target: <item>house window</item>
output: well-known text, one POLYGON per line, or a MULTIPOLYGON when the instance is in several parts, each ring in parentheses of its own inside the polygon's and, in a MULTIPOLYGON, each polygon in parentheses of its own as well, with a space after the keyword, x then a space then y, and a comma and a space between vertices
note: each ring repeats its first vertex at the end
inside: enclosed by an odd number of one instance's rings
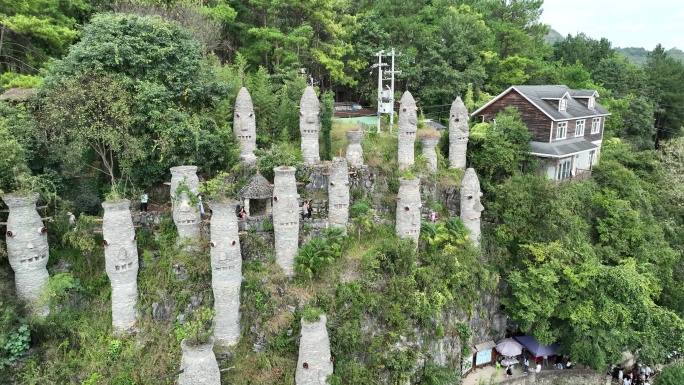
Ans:
POLYGON ((559 111, 566 111, 567 107, 567 99, 563 98, 562 97, 559 101, 559 111))
POLYGON ((591 170, 591 166, 595 164, 596 158, 596 150, 590 150, 589 155, 589 166, 591 170))
POLYGON ((577 120, 576 123, 575 135, 576 137, 585 135, 584 134, 585 122, 585 120, 577 120))
POLYGON ((595 107, 595 99, 594 97, 590 97, 588 101, 588 108, 590 109, 594 109, 595 107))
POLYGON ((591 133, 594 134, 599 133, 600 129, 600 124, 601 118, 599 117, 597 118, 593 118, 592 120, 592 124, 591 133))
POLYGON ((573 161, 573 157, 572 157, 562 161, 556 167, 557 171, 556 175, 556 179, 559 180, 567 179, 571 177, 571 173, 573 161))
POLYGON ((557 125, 556 139, 564 139, 566 138, 567 130, 567 122, 558 122, 557 125))

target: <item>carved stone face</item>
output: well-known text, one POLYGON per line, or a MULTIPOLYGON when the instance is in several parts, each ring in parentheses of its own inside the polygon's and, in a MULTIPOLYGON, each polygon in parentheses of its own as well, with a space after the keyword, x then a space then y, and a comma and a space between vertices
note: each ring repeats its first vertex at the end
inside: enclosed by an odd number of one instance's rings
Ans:
POLYGON ((6 234, 6 243, 11 266, 15 271, 20 270, 32 269, 45 267, 48 261, 48 254, 47 229, 43 227, 33 226, 19 227, 19 224, 9 223, 6 234))
POLYGON ((466 196, 466 205, 474 215, 476 213, 477 217, 481 217, 481 212, 485 209, 481 203, 481 198, 483 194, 480 192, 476 193, 472 193, 466 196))
POLYGON ((183 191, 179 201, 173 215, 176 225, 198 225, 197 209, 193 207, 188 197, 187 192, 183 191))

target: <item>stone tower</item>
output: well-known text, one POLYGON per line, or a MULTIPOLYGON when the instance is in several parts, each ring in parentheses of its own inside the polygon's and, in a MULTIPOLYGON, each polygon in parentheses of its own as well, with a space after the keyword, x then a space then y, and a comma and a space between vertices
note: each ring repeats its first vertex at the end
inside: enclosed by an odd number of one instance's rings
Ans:
POLYGON ((299 224, 300 215, 299 204, 299 197, 297 190, 295 176, 296 168, 287 166, 282 166, 274 168, 275 175, 274 180, 273 201, 272 206, 276 256, 276 262, 284 271, 286 275, 290 276, 294 275, 294 260, 298 252, 299 224))
POLYGON ((320 162, 319 150, 320 114, 320 103, 313 88, 309 85, 305 90, 300 101, 300 123, 301 145, 301 150, 304 164, 312 165, 320 162))
POLYGON ((181 242, 185 239, 195 239, 199 238, 200 224, 201 217, 198 208, 193 205, 190 199, 189 194, 199 195, 199 180, 196 172, 198 167, 194 166, 177 166, 170 169, 172 175, 171 184, 171 197, 173 209, 173 218, 179 233, 178 241, 181 242), (186 185, 190 191, 181 191, 180 196, 176 196, 177 189, 182 184, 186 185))
POLYGON ((6 240, 7 251, 10 264, 14 272, 16 291, 19 298, 36 306, 33 310, 35 314, 46 316, 49 312, 49 307, 39 305, 48 281, 48 272, 46 268, 49 257, 49 250, 47 236, 47 231, 36 209, 36 203, 38 199, 38 194, 32 194, 28 196, 20 196, 12 194, 6 194, 1 197, 10 209, 7 223, 6 240))
POLYGON ((211 336, 209 340, 206 344, 196 345, 189 345, 186 339, 181 342, 182 355, 180 369, 182 370, 178 379, 178 385, 220 385, 220 370, 213 349, 214 340, 211 336))
POLYGON ((136 236, 130 212, 130 201, 126 200, 115 202, 103 202, 104 213, 102 225, 106 272, 110 280, 112 291, 111 299, 112 303, 112 323, 115 333, 119 334, 134 327, 137 316, 137 276, 139 267, 136 236))
POLYGON ((414 146, 416 137, 417 125, 417 109, 415 101, 410 92, 406 91, 401 98, 400 103, 398 130, 398 163, 400 171, 410 168, 414 163, 414 146))
POLYGON ((242 279, 242 263, 240 241, 238 237, 238 223, 236 213, 236 203, 226 203, 212 202, 211 235, 210 249, 212 274, 212 285, 214 296, 214 336, 218 345, 231 346, 236 344, 240 337, 240 290, 242 279))
POLYGON ((353 130, 345 132, 349 142, 346 152, 346 158, 349 163, 350 167, 359 167, 363 166, 363 150, 361 144, 364 135, 364 131, 360 130, 353 130))
POLYGON ((240 161, 250 167, 256 165, 256 157, 253 152, 256 148, 256 126, 255 115, 251 96, 246 88, 242 87, 238 92, 235 104, 234 116, 233 131, 240 143, 240 161))
POLYGON ((482 192, 481 194, 479 179, 473 168, 468 168, 462 180, 460 193, 461 203, 460 216, 463 223, 470 231, 470 239, 475 247, 479 247, 480 233, 480 223, 481 213, 484 209, 481 203, 482 192))
POLYGON ((437 155, 435 147, 436 147, 439 141, 439 137, 430 136, 426 136, 421 139, 422 149, 422 154, 426 160, 428 170, 433 172, 437 171, 438 164, 437 163, 437 155))
POLYGON ((396 232, 399 237, 413 239, 416 245, 418 245, 421 225, 421 211, 420 182, 420 178, 410 179, 399 178, 400 185, 397 197, 396 222, 396 232))
POLYGON ((329 208, 328 209, 328 219, 331 227, 341 228, 345 230, 349 220, 349 203, 350 199, 349 186, 349 178, 346 158, 336 157, 332 161, 330 171, 328 191, 329 208))
POLYGON ((457 97, 451 105, 449 124, 449 156, 450 168, 466 169, 466 157, 467 145, 469 138, 468 112, 460 97, 457 97))
POLYGON ((325 315, 321 315, 318 321, 313 322, 309 322, 304 319, 301 320, 301 336, 299 350, 299 355, 295 377, 296 385, 322 385, 327 384, 326 380, 327 376, 333 373, 333 358, 331 354, 329 338, 326 326, 327 319, 325 315))

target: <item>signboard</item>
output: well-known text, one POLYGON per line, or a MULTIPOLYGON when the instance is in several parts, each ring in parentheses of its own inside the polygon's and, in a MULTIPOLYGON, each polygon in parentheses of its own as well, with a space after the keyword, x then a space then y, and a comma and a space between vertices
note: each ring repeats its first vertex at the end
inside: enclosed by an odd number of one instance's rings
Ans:
POLYGON ((472 369, 473 355, 470 355, 462 360, 462 375, 466 374, 468 372, 472 369))
POLYGON ((492 349, 489 349, 477 352, 476 357, 475 365, 477 366, 490 363, 492 360, 492 349))

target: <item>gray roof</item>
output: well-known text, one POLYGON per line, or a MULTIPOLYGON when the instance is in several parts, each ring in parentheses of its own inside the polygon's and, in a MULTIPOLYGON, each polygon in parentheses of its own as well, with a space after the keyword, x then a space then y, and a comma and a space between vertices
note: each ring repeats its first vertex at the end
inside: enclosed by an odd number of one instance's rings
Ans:
POLYGON ((475 350, 479 352, 492 349, 496 347, 496 346, 495 342, 490 340, 480 344, 476 344, 475 346, 475 350))
POLYGON ((431 127, 438 130, 442 130, 446 128, 447 127, 437 122, 431 121, 433 120, 425 119, 427 120, 423 120, 423 122, 426 126, 431 127))
POLYGON ((589 108, 575 99, 585 99, 594 95, 598 97, 598 93, 594 90, 575 90, 571 89, 565 85, 518 85, 511 87, 471 114, 471 116, 476 116, 479 112, 493 103, 504 95, 513 90, 519 93, 553 120, 558 121, 599 116, 610 115, 610 112, 605 108, 595 101, 594 108, 589 108), (566 111, 558 111, 558 100, 567 94, 569 96, 566 111))
POLYGON ((590 142, 582 137, 576 138, 549 143, 547 142, 542 142, 530 141, 531 153, 538 156, 544 157, 561 158, 570 155, 598 148, 598 146, 590 142))
POLYGON ((238 192, 238 196, 243 199, 270 199, 273 194, 273 188, 266 178, 259 173, 258 173, 251 177, 247 184, 238 192))
POLYGON ((37 92, 34 88, 27 89, 23 88, 10 88, 0 95, 0 100, 6 100, 16 102, 22 102, 26 101, 35 97, 37 92))

